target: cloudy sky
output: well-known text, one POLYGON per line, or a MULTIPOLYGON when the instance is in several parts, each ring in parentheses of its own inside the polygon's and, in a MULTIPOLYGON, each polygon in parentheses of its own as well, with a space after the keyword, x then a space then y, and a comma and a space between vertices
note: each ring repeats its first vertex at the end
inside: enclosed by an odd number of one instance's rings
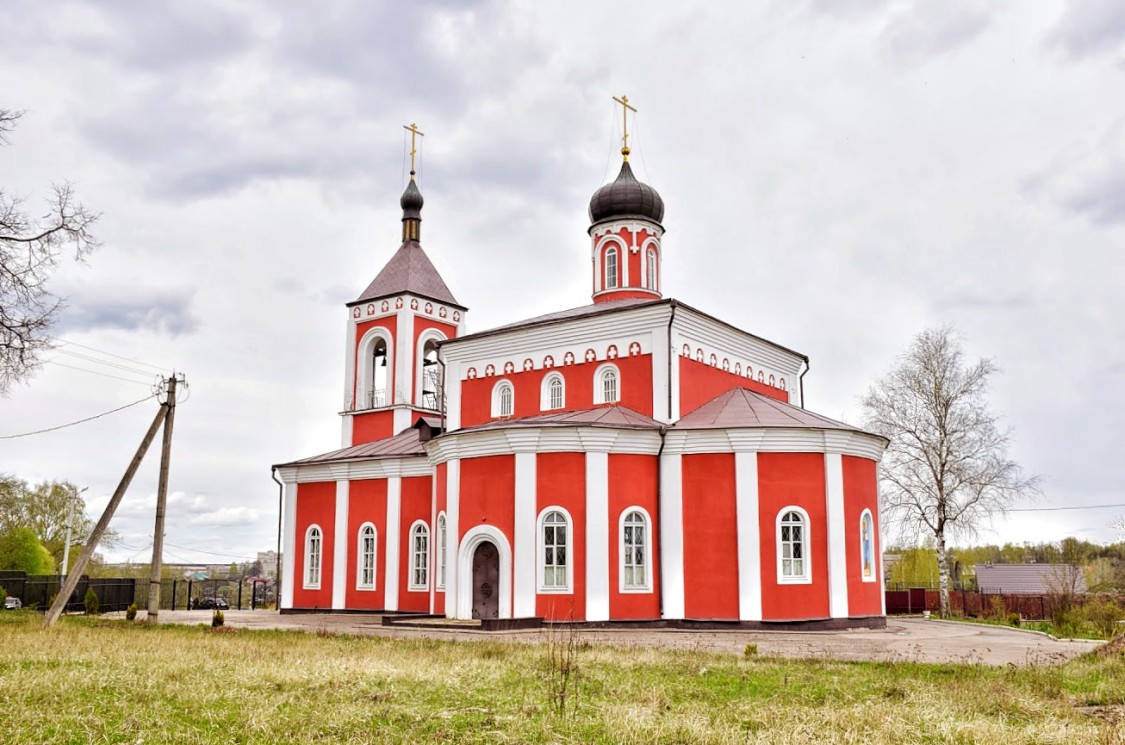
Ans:
MULTIPOLYGON (((619 123, 610 96, 625 94, 638 106, 633 167, 665 197, 667 294, 811 356, 806 403, 821 414, 858 422, 858 398, 922 328, 953 323, 971 357, 991 356, 1003 370, 993 384, 994 406, 1013 430, 1012 456, 1044 479, 1044 497, 1032 509, 1125 503, 1125 299, 1125 5, 1115 0, 784 0, 748 3, 576 2, 261 2, 17 2, 7 6, 0 107, 27 111, 0 158, 0 182, 34 206, 53 181, 71 180, 85 203, 104 214, 97 229, 104 246, 84 264, 62 266, 51 287, 70 302, 55 333, 64 343, 38 375, 0 401, 0 437, 61 424, 139 400, 161 367, 185 372, 191 394, 177 412, 166 560, 227 562, 276 545, 277 497, 269 466, 338 447, 346 302, 357 296, 398 246, 406 122, 424 130, 420 183, 426 198, 422 242, 478 330, 588 302, 587 200, 616 171, 619 123)), ((29 479, 68 479, 86 487, 93 516, 99 515, 156 409, 152 400, 95 422, 36 437, 0 440, 0 470, 29 479)), ((1116 540, 1110 524, 1125 508, 1015 512, 981 535, 983 541, 1116 540)), ((153 451, 113 522, 124 541, 109 557, 146 562, 150 552, 157 461, 153 451)))

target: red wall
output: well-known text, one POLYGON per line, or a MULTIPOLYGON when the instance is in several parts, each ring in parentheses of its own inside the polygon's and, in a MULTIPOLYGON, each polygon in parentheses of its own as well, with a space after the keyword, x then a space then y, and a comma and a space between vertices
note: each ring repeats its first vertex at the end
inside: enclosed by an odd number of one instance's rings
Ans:
POLYGON ((609 459, 609 515, 610 617, 614 619, 660 619, 659 581, 659 554, 657 514, 657 490, 658 474, 656 457, 647 455, 610 454, 609 459), (620 593, 620 550, 621 544, 620 519, 625 510, 639 506, 646 510, 651 520, 649 538, 651 546, 651 562, 650 566, 652 591, 645 593, 634 592, 620 593))
POLYGON ((824 455, 817 453, 758 453, 760 550, 763 620, 819 619, 829 617, 828 568, 825 475, 824 455), (809 548, 811 561, 811 584, 778 584, 777 516, 785 506, 799 506, 808 513, 810 524, 809 548))
MULTIPOLYGON (((390 333, 392 341, 388 350, 390 354, 394 355, 395 351, 393 342, 397 325, 397 319, 395 315, 391 315, 374 320, 356 324, 356 332, 354 340, 354 351, 356 363, 353 375, 358 375, 360 367, 359 361, 360 357, 359 347, 360 341, 366 332, 372 328, 378 326, 387 329, 390 333)), ((394 391, 394 369, 388 369, 388 391, 394 391)), ((353 388, 352 392, 353 400, 356 400, 356 407, 362 404, 356 399, 359 388, 358 380, 353 379, 353 388)))
POLYGON ((514 454, 461 459, 460 478, 458 544, 469 530, 483 524, 489 524, 501 531, 514 549, 514 485, 515 465, 514 454))
MULTIPOLYGON (((462 381, 461 426, 466 427, 491 421, 492 390, 504 378, 512 383, 514 391, 514 418, 594 408, 594 374, 599 365, 604 364, 603 360, 589 363, 579 363, 547 369, 535 369, 528 371, 462 381), (541 387, 543 379, 549 372, 558 372, 563 376, 565 385, 565 408, 546 412, 541 410, 541 387)), ((620 404, 648 416, 652 416, 653 388, 651 355, 627 356, 627 349, 622 349, 618 358, 612 361, 619 369, 620 404)))
POLYGON ((851 617, 882 615, 882 586, 879 581, 881 556, 877 503, 877 465, 873 460, 852 456, 842 456, 845 509, 845 535, 849 613, 851 617), (872 527, 873 555, 875 563, 875 582, 864 582, 862 578, 860 520, 863 509, 870 509, 872 517, 872 527))
MULTIPOLYGON (((585 538, 586 532, 585 456, 581 453, 545 453, 538 455, 536 468, 537 486, 536 518, 547 506, 560 506, 570 513, 572 521, 571 549, 569 559, 573 564, 573 584, 569 593, 536 593, 536 615, 552 620, 585 620, 586 574, 585 556, 586 552, 585 538)), ((541 560, 537 553, 535 559, 537 568, 541 560)))
POLYGON ((293 607, 331 609, 333 577, 332 573, 334 542, 333 532, 335 515, 336 482, 298 483, 297 490, 295 526, 295 541, 293 607), (316 523, 322 531, 321 578, 319 590, 303 590, 305 572, 305 539, 307 528, 316 523))
POLYGON ((353 480, 349 486, 349 507, 347 545, 348 557, 345 602, 347 608, 378 610, 384 609, 384 586, 386 559, 386 505, 387 483, 385 479, 353 480), (356 590, 358 575, 358 535, 360 526, 370 521, 376 528, 375 590, 356 590))
POLYGON ((725 392, 739 387, 748 389, 781 401, 788 402, 788 394, 785 390, 762 383, 680 355, 680 415, 684 416, 725 392))
POLYGON ((352 416, 352 437, 351 442, 353 446, 391 437, 395 434, 393 430, 393 410, 382 410, 352 416))
POLYGON ((409 590, 410 572, 410 528, 415 521, 421 520, 429 526, 430 542, 429 572, 430 583, 433 582, 434 553, 433 548, 434 530, 430 524, 431 514, 432 479, 429 475, 422 477, 405 477, 401 479, 401 505, 399 535, 400 554, 399 565, 399 610, 429 612, 429 589, 420 590, 409 590))
POLYGON ((684 593, 685 617, 691 619, 739 619, 739 605, 737 553, 737 529, 735 491, 735 459, 732 453, 684 455, 682 461, 684 593))
MULTIPOLYGON (((447 512, 447 463, 441 463, 436 466, 435 473, 435 500, 436 504, 435 515, 439 515, 443 512, 447 512)), ((434 596, 434 606, 432 612, 436 614, 445 614, 445 596, 446 590, 436 588, 434 596)), ((447 553, 446 562, 446 574, 448 586, 449 569, 455 560, 455 555, 447 553)), ((435 542, 440 537, 435 524, 435 542)), ((436 556, 435 552, 435 572, 437 571, 436 556)))

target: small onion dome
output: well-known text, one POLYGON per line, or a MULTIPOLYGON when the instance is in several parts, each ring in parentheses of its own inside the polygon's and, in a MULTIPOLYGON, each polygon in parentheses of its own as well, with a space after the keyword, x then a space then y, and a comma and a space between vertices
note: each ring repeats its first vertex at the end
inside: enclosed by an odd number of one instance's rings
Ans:
POLYGON ((400 200, 400 204, 403 210, 403 219, 421 219, 420 212, 424 202, 423 197, 415 182, 412 172, 411 177, 407 187, 400 200))
POLYGON ((616 180, 598 189, 591 198, 589 206, 589 214, 592 224, 615 218, 638 217, 661 223, 664 213, 663 199, 652 187, 637 180, 632 171, 628 161, 625 161, 616 180))

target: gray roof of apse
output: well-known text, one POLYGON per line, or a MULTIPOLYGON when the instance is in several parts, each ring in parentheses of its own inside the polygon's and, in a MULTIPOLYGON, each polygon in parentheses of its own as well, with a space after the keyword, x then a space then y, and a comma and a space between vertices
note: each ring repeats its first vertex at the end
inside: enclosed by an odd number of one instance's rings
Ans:
POLYGON ((442 436, 500 429, 519 428, 597 427, 623 429, 659 430, 663 427, 661 423, 639 412, 621 405, 605 405, 581 410, 556 412, 513 419, 500 419, 451 431, 442 436))
POLYGON ((418 242, 412 239, 404 242, 375 278, 354 302, 349 305, 395 295, 406 292, 463 308, 454 297, 442 278, 418 242))
POLYGON ((720 395, 684 416, 673 425, 672 429, 683 430, 751 428, 782 428, 819 429, 861 432, 859 428, 832 419, 744 388, 735 388, 720 395))

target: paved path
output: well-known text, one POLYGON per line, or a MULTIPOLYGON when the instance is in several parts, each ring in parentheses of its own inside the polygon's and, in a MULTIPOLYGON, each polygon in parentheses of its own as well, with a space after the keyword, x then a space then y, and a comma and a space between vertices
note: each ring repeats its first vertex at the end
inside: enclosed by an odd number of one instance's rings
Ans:
MULTIPOLYGON (((1101 642, 1078 640, 1056 640, 1039 633, 999 626, 893 617, 882 630, 784 632, 731 630, 707 631, 668 629, 580 629, 581 640, 623 646, 645 646, 725 652, 741 654, 748 643, 756 643, 759 654, 803 658, 828 658, 844 660, 940 662, 976 662, 993 665, 1057 664, 1095 649, 1101 642)), ((459 640, 493 640, 533 642, 543 639, 544 630, 489 632, 471 629, 383 627, 379 614, 281 614, 271 611, 224 611, 229 627, 286 629, 408 638, 425 638, 459 640)), ((160 611, 162 623, 209 624, 210 611, 160 611)))

